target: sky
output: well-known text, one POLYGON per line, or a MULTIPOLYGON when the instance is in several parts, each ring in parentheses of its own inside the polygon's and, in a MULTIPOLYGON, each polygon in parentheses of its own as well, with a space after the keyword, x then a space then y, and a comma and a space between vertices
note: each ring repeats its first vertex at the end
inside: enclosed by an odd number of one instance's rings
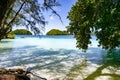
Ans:
POLYGON ((45 29, 45 30, 44 34, 50 30, 53 29, 66 30, 66 26, 70 25, 69 24, 69 20, 67 18, 68 13, 70 10, 72 6, 73 5, 74 5, 77 0, 58 0, 58 1, 61 5, 62 6, 54 7, 54 11, 55 9, 57 13, 61 16, 63 23, 63 25, 58 16, 52 14, 51 11, 48 11, 44 13, 45 18, 48 22, 48 24, 46 24, 45 29))
MULTIPOLYGON (((62 6, 53 7, 54 10, 61 16, 63 23, 62 25, 62 23, 57 15, 54 14, 50 11, 52 10, 44 11, 43 14, 44 16, 46 21, 48 22, 45 26, 45 30, 41 32, 44 34, 45 34, 52 29, 67 30, 66 27, 67 26, 69 25, 69 20, 67 19, 68 13, 70 10, 72 6, 73 5, 74 5, 77 0, 57 0, 60 4, 62 6)), ((20 27, 22 26, 17 27, 15 26, 14 25, 13 30, 18 29, 22 29, 20 28, 26 29, 24 26, 20 27)), ((39 26, 38 24, 37 26, 39 26)))

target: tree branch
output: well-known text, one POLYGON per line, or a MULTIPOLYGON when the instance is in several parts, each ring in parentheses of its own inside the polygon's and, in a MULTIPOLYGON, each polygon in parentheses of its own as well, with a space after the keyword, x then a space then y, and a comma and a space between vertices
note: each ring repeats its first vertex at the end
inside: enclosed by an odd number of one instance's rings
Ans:
POLYGON ((7 26, 6 31, 11 27, 14 21, 21 10, 23 6, 25 3, 26 2, 23 2, 19 9, 12 20, 11 20, 7 26))
POLYGON ((62 24, 63 24, 63 22, 60 15, 50 6, 46 3, 46 0, 45 0, 44 5, 48 7, 49 9, 53 11, 53 13, 57 15, 59 18, 62 24))
POLYGON ((11 0, 7 1, 2 0, 0 3, 0 10, 2 11, 0 17, 0 28, 1 30, 4 26, 5 22, 9 15, 13 5, 14 5, 15 0, 11 0), (1 5, 1 3, 2 3, 2 4, 1 5))

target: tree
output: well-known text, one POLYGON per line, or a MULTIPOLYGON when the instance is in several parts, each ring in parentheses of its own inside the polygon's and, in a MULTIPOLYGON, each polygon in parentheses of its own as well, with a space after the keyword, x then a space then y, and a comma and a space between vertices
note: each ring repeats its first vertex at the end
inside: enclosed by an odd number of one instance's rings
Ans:
POLYGON ((1 10, 0 15, 0 39, 4 38, 10 31, 11 33, 12 27, 12 26, 17 25, 21 26, 19 25, 25 26, 29 29, 31 29, 34 33, 35 34, 39 34, 42 32, 39 30, 43 29, 43 28, 46 23, 45 19, 43 15, 43 11, 46 10, 50 9, 52 12, 53 13, 57 15, 58 15, 59 18, 61 19, 59 15, 58 14, 52 7, 61 5, 55 0, 39 0, 41 1, 37 0, 1 0, 0 3, 0 12, 1 10), (37 25, 40 25, 40 27, 37 27, 37 25))
POLYGON ((113 49, 117 47, 120 47, 120 0, 78 0, 76 3, 71 9, 69 13, 68 18, 70 21, 70 25, 69 23, 68 31, 74 34, 77 41, 77 47, 82 49, 85 50, 88 48, 88 44, 91 44, 91 41, 90 41, 93 31, 96 36, 99 43, 98 47, 99 46, 102 46, 102 48, 109 49, 113 49))

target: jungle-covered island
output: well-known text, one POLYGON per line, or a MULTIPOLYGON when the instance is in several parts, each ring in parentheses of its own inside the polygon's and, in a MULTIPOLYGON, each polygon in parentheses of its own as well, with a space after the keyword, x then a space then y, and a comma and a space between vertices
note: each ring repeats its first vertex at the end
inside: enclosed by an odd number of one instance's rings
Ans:
POLYGON ((120 80, 120 0, 1 0, 0 3, 0 80, 120 80), (15 35, 26 35, 23 37, 15 37, 15 35), (45 32, 47 35, 42 36, 45 32), (51 30, 47 32, 45 30, 51 30))
POLYGON ((7 38, 12 39, 16 38, 15 37, 15 35, 31 35, 33 34, 29 31, 25 29, 17 29, 15 30, 10 32, 7 36, 7 38))
POLYGON ((53 29, 49 31, 45 34, 48 35, 71 35, 66 31, 62 31, 58 29, 53 29))

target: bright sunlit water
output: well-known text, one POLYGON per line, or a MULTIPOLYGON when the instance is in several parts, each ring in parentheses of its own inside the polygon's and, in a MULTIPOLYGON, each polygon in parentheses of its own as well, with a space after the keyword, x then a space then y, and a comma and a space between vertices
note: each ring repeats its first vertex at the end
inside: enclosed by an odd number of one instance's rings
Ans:
POLYGON ((92 43, 87 51, 88 52, 83 52, 77 48, 76 47, 76 42, 75 38, 71 35, 67 36, 49 36, 31 37, 24 37, 16 36, 16 39, 3 39, 0 43, 0 67, 14 67, 31 68, 32 70, 32 71, 38 74, 42 77, 44 77, 48 79, 48 80, 56 78, 63 78, 65 75, 69 70, 69 69, 75 65, 79 64, 83 58, 87 58, 87 60, 91 63, 96 64, 100 64, 101 62, 103 49, 97 47, 97 43, 98 44, 94 36, 91 40, 94 43, 92 43))

